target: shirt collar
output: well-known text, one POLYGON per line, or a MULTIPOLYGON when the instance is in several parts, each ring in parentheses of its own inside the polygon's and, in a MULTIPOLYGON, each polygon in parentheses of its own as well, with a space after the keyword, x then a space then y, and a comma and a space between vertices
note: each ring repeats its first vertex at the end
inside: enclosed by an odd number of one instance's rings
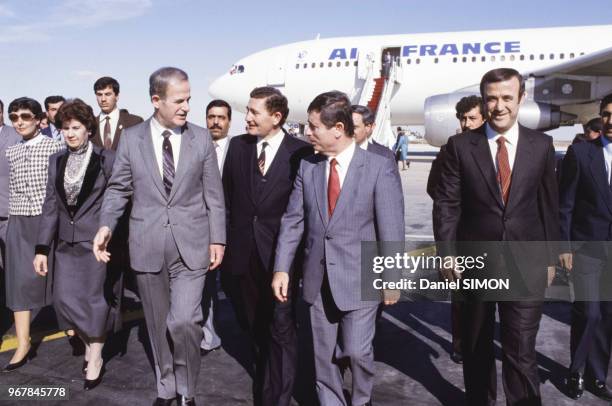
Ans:
POLYGON ((110 117, 111 121, 117 122, 119 117, 119 111, 118 107, 115 107, 115 109, 111 111, 111 112, 107 114, 101 111, 99 121, 101 122, 108 116, 110 117))
POLYGON ((508 143, 511 145, 516 146, 518 141, 519 131, 518 121, 516 121, 512 127, 504 134, 500 134, 489 125, 489 123, 486 124, 486 134, 489 141, 497 141, 498 138, 503 135, 508 143))
POLYGON ((227 142, 229 137, 227 136, 218 140, 213 140, 213 143, 217 144, 219 147, 223 149, 225 146, 227 142))
POLYGON ((27 146, 32 146, 37 144, 43 141, 43 137, 42 137, 40 132, 38 132, 34 137, 26 141, 23 141, 22 139, 22 143, 27 146))
POLYGON ((264 143, 262 142, 266 142, 268 143, 268 147, 270 147, 276 150, 280 145, 282 141, 284 138, 284 131, 281 130, 283 129, 279 129, 277 133, 265 140, 264 139, 263 137, 258 136, 257 146, 259 147, 264 143))
POLYGON ((605 148, 608 152, 612 153, 612 141, 609 140, 606 136, 602 135, 600 135, 600 137, 604 150, 605 148))
POLYGON ((168 130, 172 132, 172 135, 180 135, 181 133, 181 129, 180 127, 176 127, 172 129, 169 129, 164 127, 156 120, 154 116, 151 117, 151 122, 152 128, 154 128, 157 133, 157 135, 161 136, 161 135, 164 131, 168 130))
POLYGON ((334 157, 328 156, 327 158, 328 162, 335 158, 339 166, 344 169, 348 168, 348 166, 354 154, 357 145, 353 139, 347 148, 346 148, 334 157))

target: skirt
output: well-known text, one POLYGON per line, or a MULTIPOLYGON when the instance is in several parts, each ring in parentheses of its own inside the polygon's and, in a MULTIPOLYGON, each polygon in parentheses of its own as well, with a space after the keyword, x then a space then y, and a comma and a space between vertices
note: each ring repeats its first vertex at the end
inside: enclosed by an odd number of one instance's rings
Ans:
POLYGON ((24 216, 14 215, 9 217, 6 236, 6 265, 5 270, 6 306, 13 311, 23 311, 37 309, 52 304, 53 258, 50 254, 48 261, 48 274, 44 277, 37 274, 34 270, 33 261, 41 216, 24 216))
POLYGON ((113 272, 114 268, 102 262, 97 262, 93 253, 91 242, 68 243, 59 239, 55 253, 54 288, 54 305, 60 329, 75 329, 88 337, 101 337, 111 331, 117 331, 120 327, 120 310, 122 283, 122 274, 120 270, 113 272))

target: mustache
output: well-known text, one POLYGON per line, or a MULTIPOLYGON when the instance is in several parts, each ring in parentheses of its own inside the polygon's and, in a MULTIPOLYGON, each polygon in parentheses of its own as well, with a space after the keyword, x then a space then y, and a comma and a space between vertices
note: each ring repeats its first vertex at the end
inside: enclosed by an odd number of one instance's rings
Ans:
POLYGON ((211 129, 217 129, 221 130, 222 129, 219 125, 215 124, 210 127, 208 128, 211 129))

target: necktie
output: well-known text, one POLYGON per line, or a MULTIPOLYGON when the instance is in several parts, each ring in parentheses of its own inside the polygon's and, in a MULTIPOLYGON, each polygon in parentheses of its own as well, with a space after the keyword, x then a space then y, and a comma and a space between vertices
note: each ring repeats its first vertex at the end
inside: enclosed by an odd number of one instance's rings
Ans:
POLYGON ((339 177, 336 166, 338 161, 335 158, 330 161, 329 177, 328 182, 328 214, 330 219, 336 206, 337 201, 340 193, 340 182, 339 177))
POLYGON ((508 201, 509 192, 511 181, 511 171, 509 163, 508 152, 506 146, 506 139, 502 136, 496 140, 498 146, 497 153, 496 157, 498 165, 498 170, 497 179, 500 186, 503 201, 505 206, 508 201))
POLYGON ((164 138, 162 146, 163 154, 163 182, 167 195, 169 195, 172 188, 173 183, 174 179, 175 171, 172 147, 171 143, 169 139, 171 132, 166 130, 161 134, 164 138))
POLYGON ((111 149, 112 145, 112 142, 110 136, 111 131, 110 124, 110 117, 106 115, 105 120, 104 131, 103 138, 104 148, 107 149, 111 149))
POLYGON ((264 175, 265 169, 265 159, 266 161, 265 153, 265 149, 268 145, 268 143, 267 142, 263 142, 261 152, 258 158, 258 167, 261 174, 264 175))

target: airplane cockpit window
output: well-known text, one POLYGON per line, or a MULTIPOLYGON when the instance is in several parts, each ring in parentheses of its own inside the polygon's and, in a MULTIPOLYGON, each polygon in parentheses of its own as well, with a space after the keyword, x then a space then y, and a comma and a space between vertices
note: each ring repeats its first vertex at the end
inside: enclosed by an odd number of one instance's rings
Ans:
POLYGON ((237 74, 244 73, 245 70, 244 65, 235 65, 237 64, 233 65, 232 66, 229 72, 231 76, 232 75, 237 74))

